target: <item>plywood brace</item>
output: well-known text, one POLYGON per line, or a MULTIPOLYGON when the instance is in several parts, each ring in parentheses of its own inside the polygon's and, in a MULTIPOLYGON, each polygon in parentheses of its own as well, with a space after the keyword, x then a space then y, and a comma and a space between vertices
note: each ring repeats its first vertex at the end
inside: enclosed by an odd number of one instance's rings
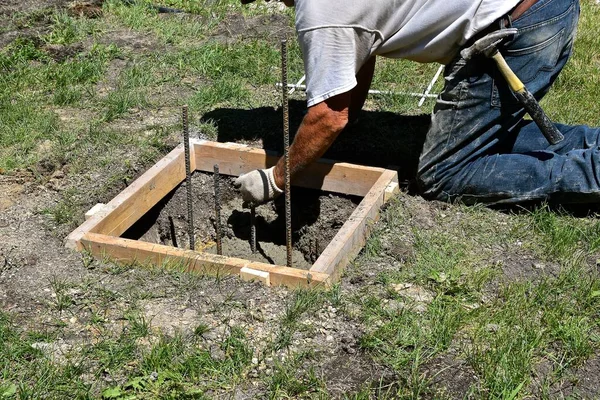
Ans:
MULTIPOLYGON (((186 271, 216 275, 225 274, 236 274, 249 281, 256 280, 266 285, 303 286, 327 286, 339 280, 345 268, 356 256, 365 244, 374 222, 378 219, 380 207, 399 191, 396 171, 381 168, 362 166, 328 160, 321 160, 309 166, 295 178, 293 184, 297 186, 364 197, 310 270, 304 270, 256 262, 121 238, 122 234, 185 179, 184 150, 181 144, 141 176, 110 202, 102 207, 67 237, 66 247, 79 250, 86 249, 97 257, 108 257, 118 262, 181 268, 186 271)), ((221 174, 237 176, 255 169, 264 168, 274 165, 278 158, 275 154, 233 143, 220 143, 191 139, 190 144, 190 155, 193 170, 212 172, 214 164, 219 164, 221 174)))

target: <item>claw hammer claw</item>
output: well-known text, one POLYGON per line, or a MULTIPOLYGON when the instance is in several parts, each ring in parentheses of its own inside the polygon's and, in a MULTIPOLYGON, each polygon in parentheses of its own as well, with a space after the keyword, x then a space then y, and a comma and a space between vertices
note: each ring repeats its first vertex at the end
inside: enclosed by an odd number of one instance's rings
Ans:
POLYGON ((532 95, 506 62, 504 58, 497 48, 507 37, 512 36, 517 33, 517 29, 510 29, 502 29, 492 32, 478 40, 471 46, 462 50, 460 54, 464 59, 469 60, 474 56, 481 54, 488 58, 492 58, 495 62, 499 70, 518 100, 540 129, 550 144, 557 144, 565 138, 548 117, 543 110, 533 95, 532 95))

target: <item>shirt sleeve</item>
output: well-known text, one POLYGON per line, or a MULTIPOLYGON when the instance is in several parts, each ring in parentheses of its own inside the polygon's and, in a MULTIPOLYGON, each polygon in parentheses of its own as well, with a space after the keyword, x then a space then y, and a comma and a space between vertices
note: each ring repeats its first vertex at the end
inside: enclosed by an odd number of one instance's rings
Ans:
POLYGON ((373 33, 358 28, 348 27, 323 27, 299 32, 299 41, 303 56, 307 86, 307 105, 310 107, 336 95, 347 92, 354 88, 357 84, 356 75, 359 70, 370 57, 375 38, 373 33))

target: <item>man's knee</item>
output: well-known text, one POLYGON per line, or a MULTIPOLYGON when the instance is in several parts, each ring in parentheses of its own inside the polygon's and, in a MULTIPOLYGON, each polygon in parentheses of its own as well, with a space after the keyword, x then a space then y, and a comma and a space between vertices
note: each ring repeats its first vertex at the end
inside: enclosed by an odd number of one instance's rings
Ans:
POLYGON ((448 201, 449 198, 444 188, 451 177, 446 176, 442 179, 440 175, 435 173, 436 169, 435 165, 430 168, 423 170, 420 169, 417 173, 416 180, 416 184, 419 194, 424 198, 428 200, 433 200, 448 201))

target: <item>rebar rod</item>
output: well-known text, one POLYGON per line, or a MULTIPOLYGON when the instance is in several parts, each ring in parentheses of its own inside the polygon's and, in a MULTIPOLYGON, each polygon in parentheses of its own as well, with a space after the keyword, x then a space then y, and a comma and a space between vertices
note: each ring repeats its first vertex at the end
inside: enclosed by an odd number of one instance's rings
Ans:
POLYGON ((184 105, 182 109, 183 137, 185 156, 186 183, 187 199, 188 225, 188 232, 190 247, 191 250, 195 250, 194 226, 193 219, 192 190, 191 170, 190 163, 189 131, 188 118, 188 106, 184 105))
POLYGON ((220 185, 220 173, 218 164, 214 164, 214 187, 215 209, 215 226, 216 236, 217 254, 222 256, 222 235, 221 212, 220 185))
POLYGON ((176 234, 174 222, 172 216, 168 216, 169 223, 170 227, 170 233, 173 247, 178 247, 177 239, 176 234))
POLYGON ((288 91, 287 87, 288 83, 287 48, 287 40, 283 39, 281 43, 282 75, 282 99, 283 121, 284 150, 285 182, 285 213, 286 235, 287 267, 292 267, 292 237, 291 214, 291 194, 289 148, 289 106, 288 91))
POLYGON ((253 205, 250 209, 250 220, 251 224, 250 233, 250 238, 251 250, 253 254, 256 253, 257 247, 256 226, 256 209, 253 205))

